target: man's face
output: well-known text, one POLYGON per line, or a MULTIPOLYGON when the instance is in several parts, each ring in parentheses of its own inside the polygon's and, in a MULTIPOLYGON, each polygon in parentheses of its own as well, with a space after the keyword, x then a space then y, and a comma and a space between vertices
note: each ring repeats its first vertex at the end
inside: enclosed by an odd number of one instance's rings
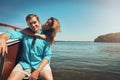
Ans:
POLYGON ((38 33, 40 30, 40 23, 37 19, 36 17, 32 17, 31 19, 27 21, 27 23, 29 27, 33 32, 38 33))

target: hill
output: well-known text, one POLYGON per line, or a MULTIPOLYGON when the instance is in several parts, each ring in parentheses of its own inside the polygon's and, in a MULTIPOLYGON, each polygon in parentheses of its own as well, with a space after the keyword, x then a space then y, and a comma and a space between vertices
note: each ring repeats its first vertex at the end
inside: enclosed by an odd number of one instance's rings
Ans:
POLYGON ((103 35, 98 36, 94 41, 95 42, 120 42, 120 32, 115 32, 117 33, 111 33, 103 35))

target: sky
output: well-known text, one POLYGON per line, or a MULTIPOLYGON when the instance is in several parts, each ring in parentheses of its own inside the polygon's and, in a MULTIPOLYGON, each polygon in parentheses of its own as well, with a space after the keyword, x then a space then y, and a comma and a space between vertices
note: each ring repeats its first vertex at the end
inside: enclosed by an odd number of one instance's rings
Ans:
MULTIPOLYGON (((120 32, 120 1, 118 0, 0 0, 0 22, 9 24, 23 28, 27 27, 26 20, 25 22, 25 17, 29 14, 33 13, 38 15, 42 24, 44 24, 47 20, 48 18, 53 17, 57 18, 59 20, 61 27, 61 32, 57 33, 55 40, 70 41, 92 41, 100 35, 108 34, 109 33, 120 32)), ((7 28, 4 29, 1 25, 0 30, 1 31, 7 31, 11 30, 7 28)))

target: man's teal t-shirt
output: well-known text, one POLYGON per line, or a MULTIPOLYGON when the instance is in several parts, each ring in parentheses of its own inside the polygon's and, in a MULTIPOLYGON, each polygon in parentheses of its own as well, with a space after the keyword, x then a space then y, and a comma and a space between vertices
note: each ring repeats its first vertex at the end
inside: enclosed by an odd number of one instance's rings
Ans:
POLYGON ((23 46, 23 52, 21 53, 21 57, 19 62, 23 67, 25 69, 31 68, 35 69, 38 68, 38 67, 43 59, 46 59, 50 62, 52 52, 51 51, 50 42, 46 40, 40 38, 36 38, 34 45, 32 45, 32 44, 34 37, 30 36, 28 36, 24 34, 20 31, 15 31, 11 32, 6 32, 6 35, 7 33, 10 37, 10 39, 17 39, 15 38, 20 39, 21 42, 22 40, 23 46))

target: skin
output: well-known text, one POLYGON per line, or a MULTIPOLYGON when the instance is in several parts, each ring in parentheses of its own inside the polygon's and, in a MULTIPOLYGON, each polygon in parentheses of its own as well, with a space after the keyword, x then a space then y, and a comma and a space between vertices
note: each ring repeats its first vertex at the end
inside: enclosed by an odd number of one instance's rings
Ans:
POLYGON ((3 58, 6 52, 7 55, 8 51, 8 50, 6 42, 9 38, 9 36, 5 34, 1 34, 0 37, 0 53, 2 56, 3 58))
POLYGON ((28 21, 27 22, 27 23, 29 27, 34 33, 38 33, 40 30, 40 22, 35 18, 37 17, 34 17, 28 21))
POLYGON ((52 25, 52 20, 48 19, 46 23, 43 25, 43 29, 45 30, 49 30, 51 25, 52 25))
MULTIPOLYGON (((40 77, 44 80, 53 80, 52 72, 50 71, 46 71, 40 72, 47 63, 48 65, 48 60, 43 59, 41 63, 37 69, 32 72, 29 78, 29 80, 35 80, 39 77, 37 76, 42 76, 40 77)), ((31 19, 27 21, 27 23, 29 27, 33 33, 38 33, 40 30, 40 22, 35 18, 37 17, 32 17, 31 19)), ((0 53, 3 57, 5 54, 5 53, 9 53, 7 51, 7 47, 6 42, 9 38, 9 36, 5 34, 1 34, 3 35, 0 35, 0 53)), ((11 73, 8 79, 9 80, 22 80, 25 76, 26 75, 20 72, 15 71, 11 73)))

